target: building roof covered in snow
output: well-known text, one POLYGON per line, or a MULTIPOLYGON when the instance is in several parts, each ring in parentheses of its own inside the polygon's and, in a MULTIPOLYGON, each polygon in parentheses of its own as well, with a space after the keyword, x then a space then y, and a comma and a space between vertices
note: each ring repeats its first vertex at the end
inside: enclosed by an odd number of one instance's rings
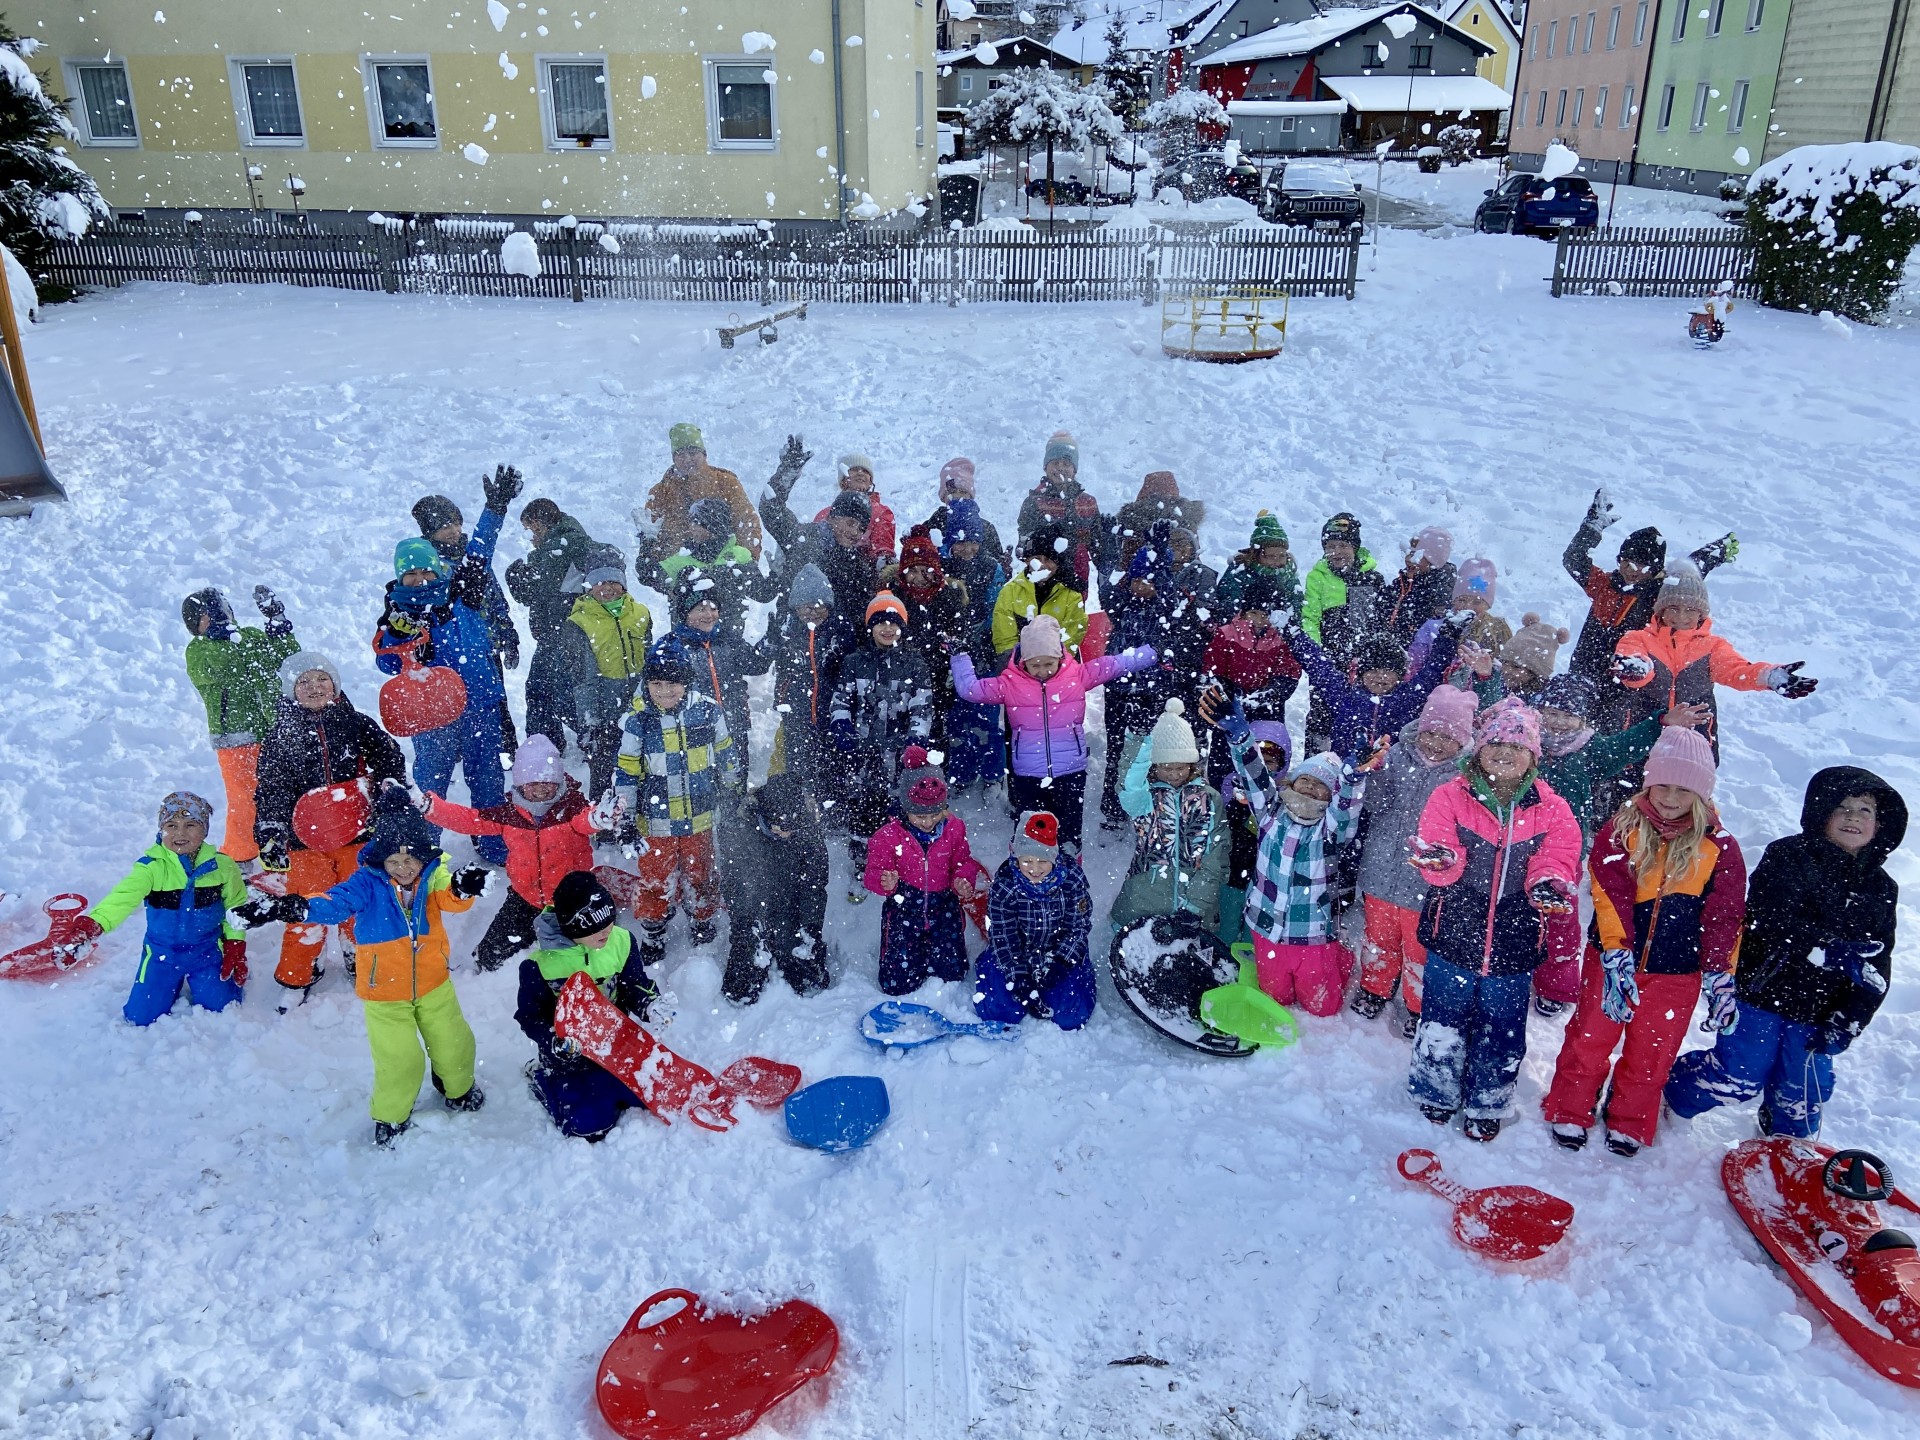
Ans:
POLYGON ((1424 6, 1397 0, 1393 3, 1360 8, 1336 9, 1295 24, 1279 26, 1239 40, 1205 56, 1202 65, 1246 64, 1263 60, 1313 54, 1351 34, 1395 14, 1405 13, 1423 18, 1435 28, 1450 33, 1478 51, 1490 53, 1493 48, 1424 6))
POLYGON ((1234 100, 1227 103, 1226 109, 1231 118, 1265 118, 1295 116, 1336 115, 1343 114, 1349 107, 1344 99, 1326 100, 1234 100))
POLYGON ((1060 29, 1052 38, 1051 46, 1087 65, 1100 65, 1109 53, 1106 34, 1110 12, 1120 12, 1126 27, 1125 49, 1158 53, 1203 39, 1233 9, 1233 0, 1108 0, 1104 6, 1087 5, 1085 18, 1060 29))
POLYGON ((1056 69, 1075 69, 1086 63, 1031 37, 1018 36, 935 53, 935 64, 942 68, 1001 68, 1042 67, 1056 69))
POLYGON ((1320 82, 1359 112, 1412 112, 1505 111, 1511 107, 1512 97, 1496 83, 1477 75, 1429 76, 1374 75, 1370 76, 1320 76, 1320 82))

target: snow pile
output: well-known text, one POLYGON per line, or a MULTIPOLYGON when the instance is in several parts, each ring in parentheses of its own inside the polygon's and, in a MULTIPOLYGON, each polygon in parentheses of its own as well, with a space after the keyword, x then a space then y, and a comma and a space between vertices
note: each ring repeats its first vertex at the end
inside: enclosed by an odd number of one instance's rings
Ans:
POLYGON ((541 273, 541 265, 537 242, 533 234, 523 231, 514 231, 506 236, 500 247, 500 262, 503 273, 537 279, 541 273))
POLYGON ((1143 122, 1149 130, 1158 130, 1177 124, 1222 125, 1227 124, 1227 112, 1217 97, 1207 91, 1182 89, 1149 105, 1143 115, 1143 122))
POLYGON ((1776 193, 1767 206, 1769 215, 1784 222, 1804 210, 1820 234, 1830 242, 1838 236, 1833 212, 1861 193, 1873 192, 1890 209, 1920 209, 1920 148, 1887 141, 1797 147, 1755 169, 1749 182, 1749 194, 1756 194, 1765 186, 1773 186, 1776 193))

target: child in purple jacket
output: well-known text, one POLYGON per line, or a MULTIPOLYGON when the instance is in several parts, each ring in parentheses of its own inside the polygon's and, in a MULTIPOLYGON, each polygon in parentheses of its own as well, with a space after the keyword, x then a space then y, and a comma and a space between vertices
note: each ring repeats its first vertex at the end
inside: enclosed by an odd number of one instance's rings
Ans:
POLYGON ((1470 612, 1460 612, 1460 618, 1443 623, 1418 671, 1409 677, 1407 651, 1391 635, 1376 635, 1363 642, 1355 652, 1352 678, 1293 621, 1286 633, 1287 644, 1311 680, 1315 692, 1326 697, 1332 710, 1331 749, 1345 761, 1352 763, 1367 755, 1382 738, 1391 738, 1418 716, 1429 694, 1444 680, 1457 652, 1459 632, 1476 617, 1470 612))

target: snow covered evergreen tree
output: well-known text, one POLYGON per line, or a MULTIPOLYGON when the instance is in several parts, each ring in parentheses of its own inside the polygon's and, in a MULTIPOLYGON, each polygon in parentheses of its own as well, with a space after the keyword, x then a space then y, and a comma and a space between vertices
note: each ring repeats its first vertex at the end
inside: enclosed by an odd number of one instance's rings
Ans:
POLYGON ((1126 45, 1127 26, 1122 15, 1117 12, 1110 15, 1105 35, 1106 55, 1098 73, 1098 79, 1105 92, 1109 106, 1128 130, 1138 129, 1151 94, 1151 71, 1143 52, 1127 50, 1126 45))
POLYGON ((1160 139, 1162 157, 1172 159, 1186 155, 1198 148, 1204 132, 1224 134, 1228 127, 1228 114, 1218 98, 1209 92, 1197 89, 1181 89, 1148 106, 1143 116, 1144 124, 1160 139))
POLYGON ((38 40, 19 36, 0 17, 0 238, 39 281, 42 262, 54 241, 82 234, 93 220, 109 213, 94 180, 63 153, 65 143, 79 138, 62 102, 50 96, 28 60, 39 48, 38 40))

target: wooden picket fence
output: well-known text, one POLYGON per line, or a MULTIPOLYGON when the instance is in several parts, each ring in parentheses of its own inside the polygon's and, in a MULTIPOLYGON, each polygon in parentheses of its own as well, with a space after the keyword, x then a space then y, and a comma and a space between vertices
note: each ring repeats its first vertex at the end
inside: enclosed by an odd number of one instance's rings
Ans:
POLYGON ((403 293, 773 304, 799 300, 850 303, 1121 300, 1152 304, 1167 290, 1226 285, 1275 287, 1297 296, 1355 297, 1361 232, 1238 226, 1204 234, 1176 234, 1155 226, 1054 232, 997 228, 912 232, 867 228, 712 226, 539 222, 529 224, 541 261, 537 277, 504 271, 500 246, 515 222, 478 218, 405 221, 375 217, 351 224, 255 219, 104 225, 56 246, 48 262, 51 280, 77 289, 143 281, 207 284, 274 283, 403 293))
POLYGON ((1731 280, 1735 294, 1750 299, 1757 293, 1752 277, 1755 256, 1751 242, 1739 227, 1692 228, 1614 227, 1581 232, 1564 230, 1558 235, 1552 280, 1552 295, 1616 295, 1650 297, 1698 297, 1731 280))

